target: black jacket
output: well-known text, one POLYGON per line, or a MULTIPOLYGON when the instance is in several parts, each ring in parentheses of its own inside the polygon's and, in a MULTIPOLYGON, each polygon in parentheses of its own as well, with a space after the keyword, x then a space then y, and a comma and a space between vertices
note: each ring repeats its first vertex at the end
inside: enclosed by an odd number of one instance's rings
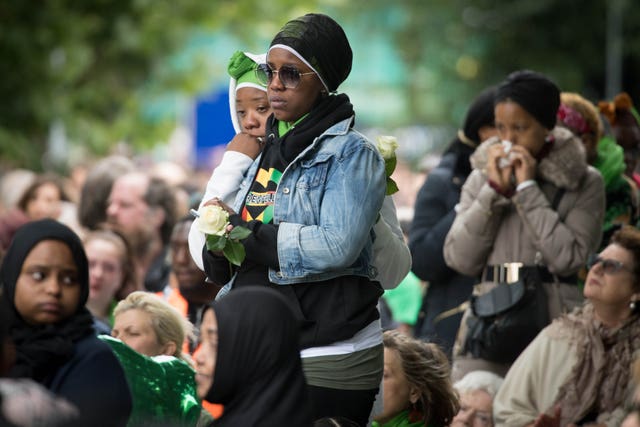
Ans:
POLYGON ((450 150, 442 158, 438 166, 430 172, 425 182, 417 195, 414 218, 409 235, 409 246, 413 260, 412 270, 419 278, 428 282, 428 289, 423 301, 415 331, 417 337, 440 344, 450 356, 462 315, 462 311, 447 317, 434 323, 434 319, 440 314, 458 306, 469 298, 474 282, 473 278, 459 274, 447 266, 444 259, 443 250, 445 238, 455 218, 455 206, 459 201, 461 189, 470 171, 468 164, 468 153, 461 150, 450 150))

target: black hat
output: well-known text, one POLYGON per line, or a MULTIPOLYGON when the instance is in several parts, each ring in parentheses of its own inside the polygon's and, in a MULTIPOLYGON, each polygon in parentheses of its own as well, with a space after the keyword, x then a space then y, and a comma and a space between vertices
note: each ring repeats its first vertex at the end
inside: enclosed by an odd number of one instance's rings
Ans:
POLYGON ((474 99, 467 112, 462 129, 464 136, 477 145, 481 142, 478 130, 484 126, 494 126, 494 99, 496 91, 495 85, 485 89, 474 99))
POLYGON ((557 86, 543 74, 527 70, 522 70, 511 73, 498 87, 495 99, 495 104, 509 99, 518 104, 533 116, 547 129, 554 129, 556 122, 556 116, 560 103, 560 92, 557 86))
POLYGON ((314 13, 302 16, 287 22, 276 35, 271 43, 269 48, 278 47, 284 47, 290 51, 298 57, 317 73, 326 89, 330 92, 335 92, 340 84, 345 80, 351 71, 353 54, 349 42, 343 29, 337 22, 327 15, 314 13))

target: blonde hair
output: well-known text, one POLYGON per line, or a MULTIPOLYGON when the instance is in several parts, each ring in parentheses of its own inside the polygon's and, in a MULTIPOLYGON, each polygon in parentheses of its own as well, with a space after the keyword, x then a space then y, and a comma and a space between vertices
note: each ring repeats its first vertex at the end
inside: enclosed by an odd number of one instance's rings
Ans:
POLYGON ((585 120, 596 138, 599 139, 603 136, 603 124, 599 114, 599 112, 595 105, 577 93, 569 92, 561 92, 561 104, 566 105, 581 115, 585 120))
POLYGON ((123 300, 118 303, 114 311, 114 318, 123 312, 135 309, 142 311, 149 314, 154 331, 158 339, 159 344, 163 346, 170 342, 176 343, 176 349, 173 355, 178 358, 189 359, 188 355, 183 355, 182 348, 185 339, 193 337, 193 325, 173 307, 168 303, 156 295, 145 291, 135 291, 130 294, 123 300))

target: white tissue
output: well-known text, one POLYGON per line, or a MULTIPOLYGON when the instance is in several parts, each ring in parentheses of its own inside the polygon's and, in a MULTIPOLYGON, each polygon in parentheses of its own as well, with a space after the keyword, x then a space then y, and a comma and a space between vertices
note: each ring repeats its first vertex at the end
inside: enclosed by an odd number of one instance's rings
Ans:
POLYGON ((499 167, 501 168, 505 168, 510 166, 511 164, 511 160, 510 151, 513 145, 511 141, 506 140, 502 140, 501 143, 503 147, 503 150, 506 156, 499 159, 499 167))

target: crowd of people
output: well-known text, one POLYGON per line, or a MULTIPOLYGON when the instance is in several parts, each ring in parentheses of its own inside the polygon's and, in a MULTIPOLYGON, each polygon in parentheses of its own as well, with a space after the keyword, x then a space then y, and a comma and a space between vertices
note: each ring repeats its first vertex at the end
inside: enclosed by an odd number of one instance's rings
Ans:
POLYGON ((73 186, 54 175, 12 170, 1 177, 0 250, 0 426, 453 426, 634 426, 640 424, 640 210, 640 119, 627 93, 596 105, 578 93, 564 92, 546 74, 520 69, 479 93, 470 105, 460 130, 418 192, 412 218, 401 223, 388 188, 389 169, 380 147, 355 130, 353 104, 338 88, 350 74, 354 54, 342 26, 325 14, 307 14, 285 23, 263 54, 237 51, 229 61, 230 114, 236 133, 206 183, 185 176, 172 180, 123 156, 104 157, 73 186), (200 225, 207 207, 229 218, 214 243, 200 225), (232 256, 224 243, 243 230, 240 257, 232 256))

